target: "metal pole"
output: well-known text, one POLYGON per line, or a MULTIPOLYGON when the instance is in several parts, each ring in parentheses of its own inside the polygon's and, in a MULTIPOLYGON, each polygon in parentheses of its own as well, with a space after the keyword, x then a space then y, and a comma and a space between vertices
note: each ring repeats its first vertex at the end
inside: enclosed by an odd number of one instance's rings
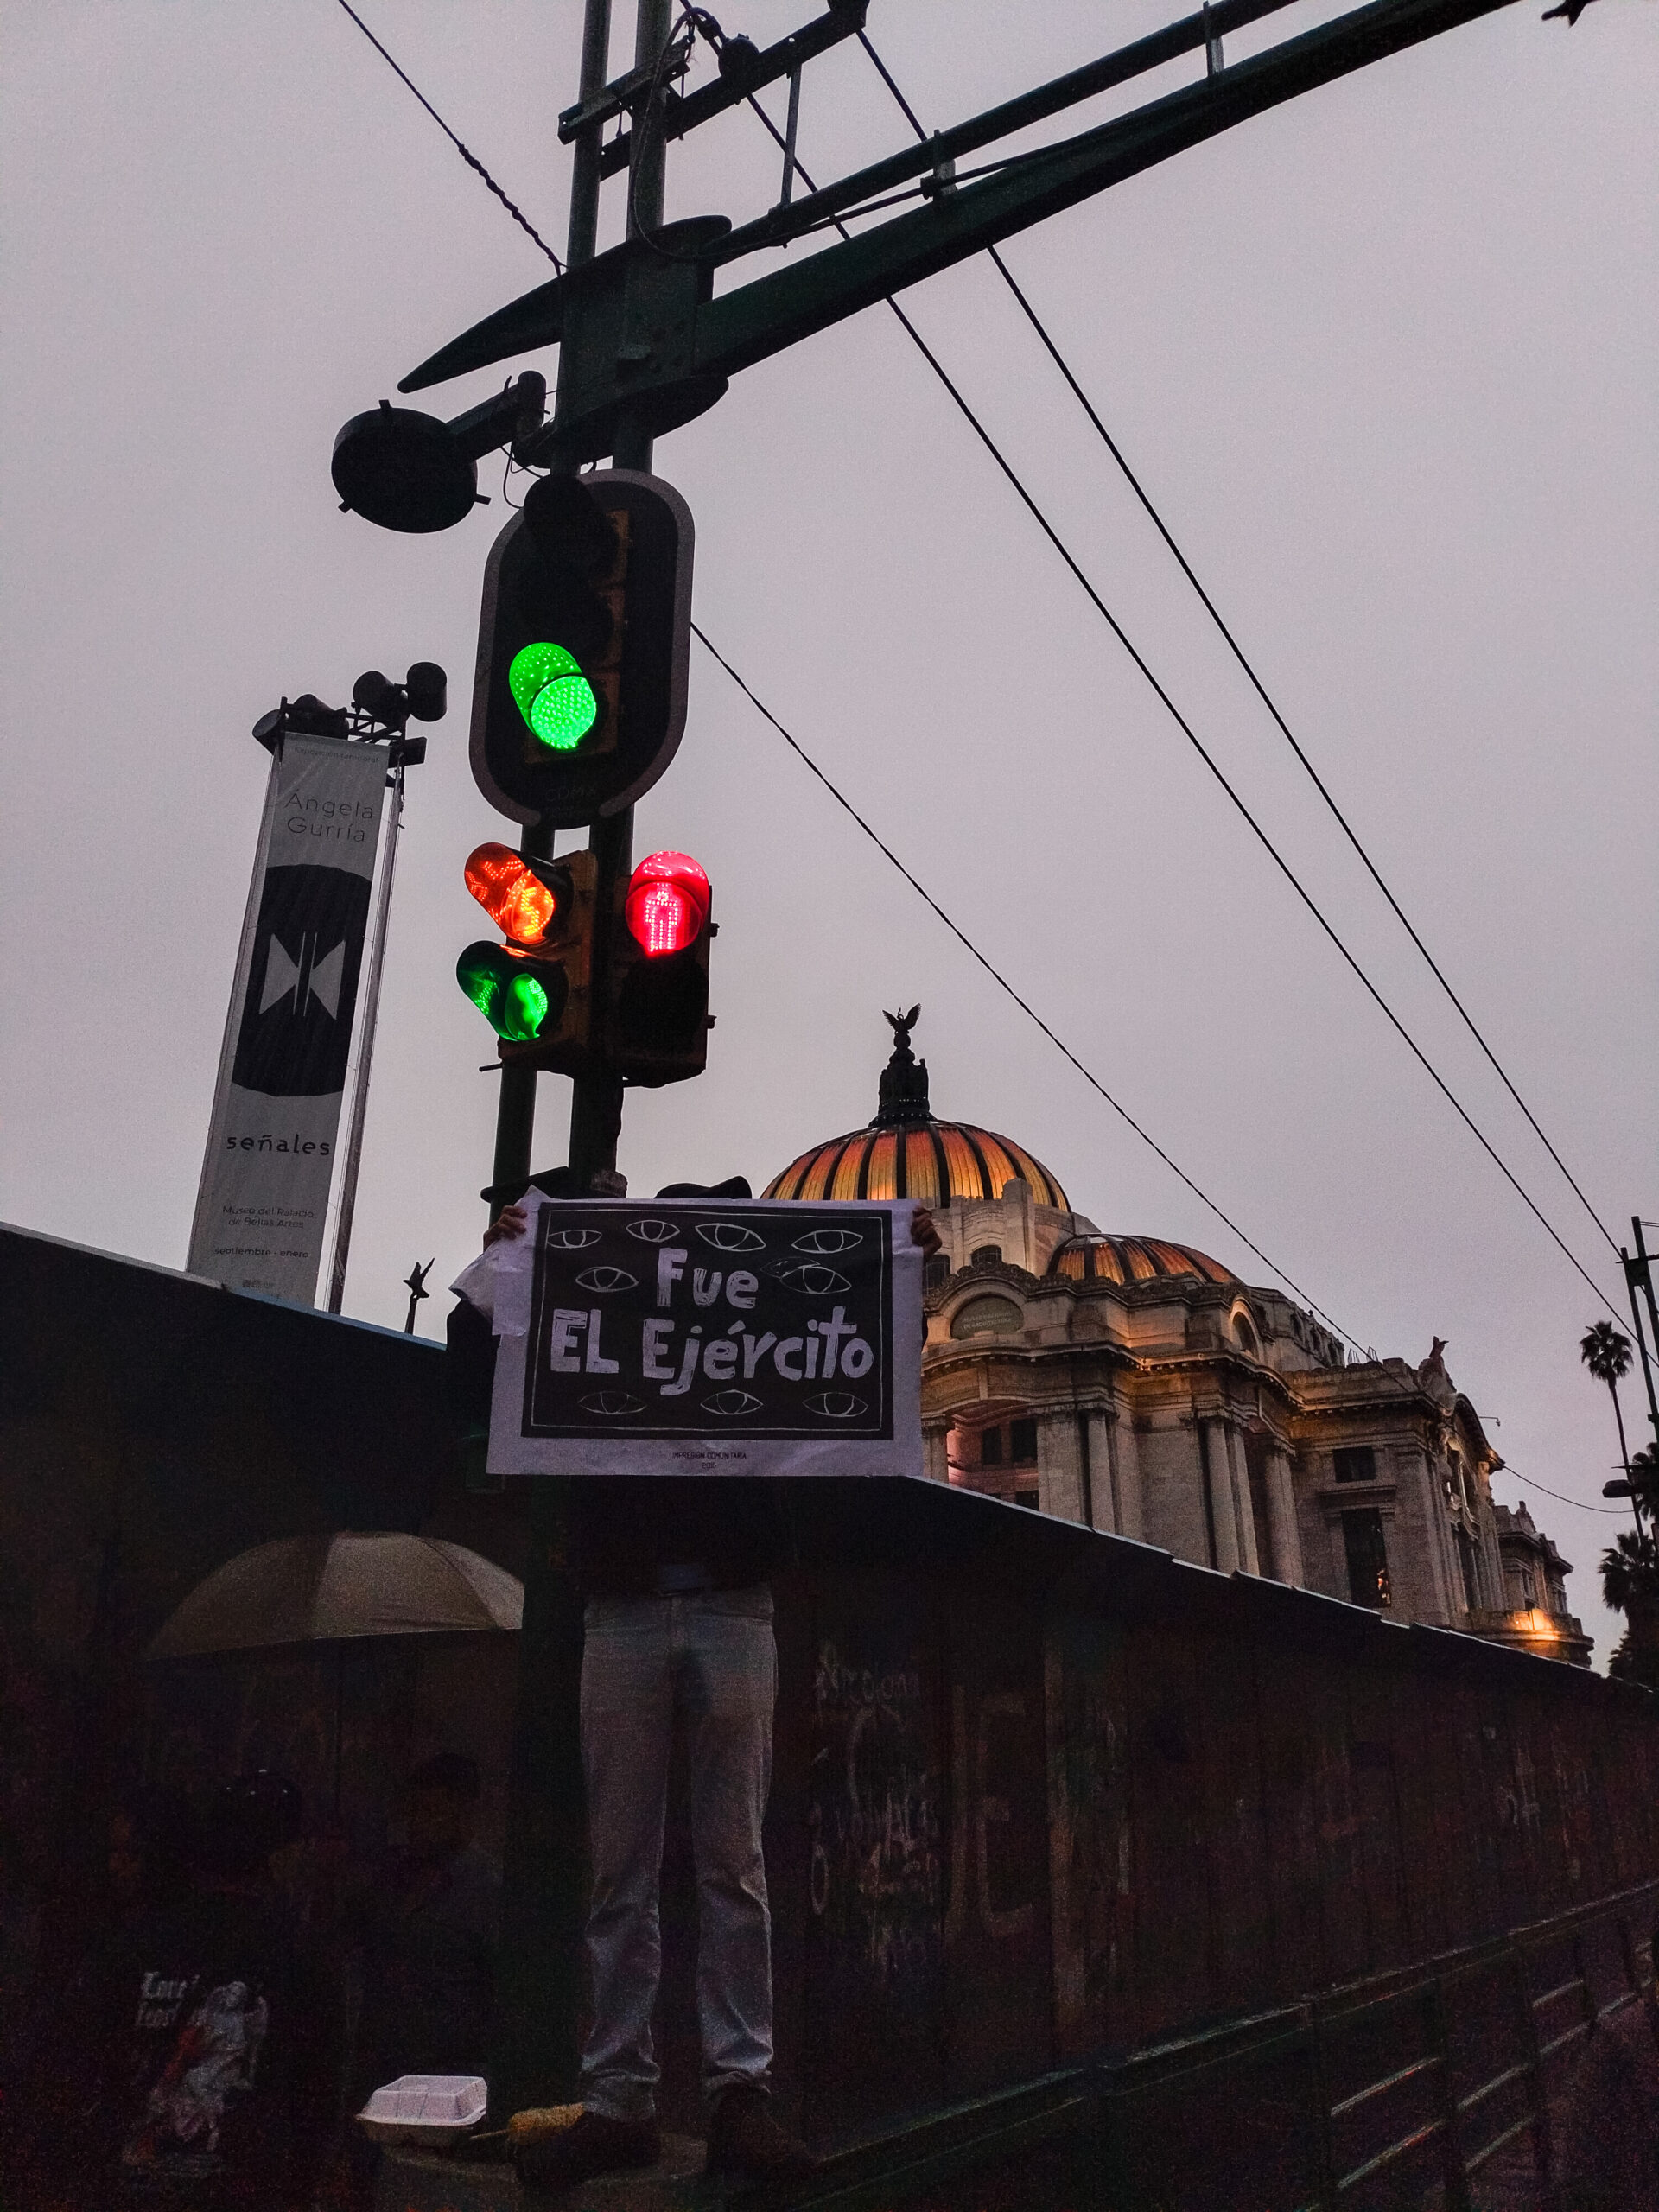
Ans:
MULTIPOLYGON (((621 1119, 623 1086, 620 1077, 603 1065, 574 1080, 569 1140, 569 1165, 578 1192, 590 1190, 594 1174, 615 1171, 621 1119)), ((598 860, 595 906, 600 920, 594 932, 593 1003, 597 1009, 608 1004, 610 936, 632 866, 632 808, 594 823, 588 842, 598 860)), ((632 132, 630 180, 630 233, 659 227, 664 213, 665 141, 649 112, 638 116, 632 132)), ((635 68, 653 69, 669 38, 673 0, 638 0, 635 68)), ((652 462, 652 439, 643 425, 624 415, 617 430, 613 461, 617 467, 649 472, 652 462)))
MULTIPOLYGON (((582 1623, 580 1598, 568 1565, 570 1480, 548 1476, 531 1482, 530 1532, 504 1858, 503 1943, 499 1986, 500 2032, 490 2079, 496 2124, 517 2109, 569 2099, 578 2082, 582 1942, 587 1885, 585 1808, 579 1731, 582 1623)), ((531 1173, 536 1071, 504 1066, 493 1181, 521 1184, 531 1173)), ((595 127, 575 142, 566 265, 578 267, 594 257, 599 207, 601 131, 595 127)), ((610 0, 585 0, 580 95, 590 99, 607 81, 611 28, 610 0)), ((588 1088, 578 1081, 573 1103, 570 1163, 588 1189, 594 1167, 614 1164, 615 1133, 607 1158, 593 1160, 575 1133, 588 1088)), ((553 837, 536 825, 520 841, 526 854, 550 855, 553 837)), ((580 321, 573 317, 562 345, 562 366, 568 367, 582 343, 580 321)), ((574 379, 563 374, 554 416, 574 379)))
POLYGON ((401 759, 391 772, 392 798, 383 869, 369 949, 369 963, 357 1068, 350 1101, 345 1161, 336 1214, 327 1310, 337 1315, 341 1310, 359 1166, 389 913, 404 805, 405 768, 401 759))
POLYGON ((1650 1409, 1650 1421, 1655 1432, 1656 1444, 1659 1446, 1659 1408, 1648 1342, 1644 1334, 1637 1302, 1637 1284, 1638 1277, 1645 1295, 1652 1335, 1652 1357, 1659 1357, 1659 1304, 1656 1303, 1650 1259, 1645 1247, 1642 1218, 1632 1216, 1632 1227, 1637 1252, 1637 1266, 1634 1274, 1627 1255, 1620 1254, 1624 1260, 1650 1409))
MULTIPOLYGON (((516 1064, 502 1065, 491 1189, 526 1182, 531 1165, 537 1070, 516 1064)), ((600 191, 601 131, 597 128, 584 134, 574 145, 565 265, 573 269, 592 259, 595 252, 600 191)), ((588 99, 604 86, 607 70, 611 22, 610 0, 586 0, 581 62, 580 98, 588 99)), ((550 857, 554 843, 553 831, 538 823, 524 829, 519 849, 531 857, 550 857)), ((561 352, 565 359, 580 340, 579 330, 571 330, 561 352)), ((500 1200, 488 1201, 491 1221, 499 1211, 500 1200)), ((568 391, 570 379, 561 378, 562 391, 568 391)))
POLYGON ((796 163, 802 72, 798 67, 790 73, 782 182, 779 207, 787 207, 791 200, 796 163))

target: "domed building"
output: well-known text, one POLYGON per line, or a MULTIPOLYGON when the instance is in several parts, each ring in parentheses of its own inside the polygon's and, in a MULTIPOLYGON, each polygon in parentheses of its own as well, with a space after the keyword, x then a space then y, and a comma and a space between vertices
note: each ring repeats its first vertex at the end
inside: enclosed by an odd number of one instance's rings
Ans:
POLYGON ((1455 1628, 1583 1664, 1591 1643, 1567 1609, 1563 1577, 1573 1570, 1527 1521, 1526 1537, 1544 1564, 1522 1576, 1518 1523, 1491 1497, 1490 1473, 1502 1465, 1472 1406, 1446 1376, 1441 1339, 1415 1368, 1399 1357, 1350 1363, 1332 1331, 1280 1290, 1252 1286, 1198 1249, 1152 1235, 1106 1232, 1077 1211, 1054 1173, 1014 1139, 932 1113, 926 1066, 911 1050, 917 1010, 887 1017, 896 1035, 870 1124, 812 1147, 772 1179, 763 1196, 789 1200, 917 1198, 932 1210, 944 1247, 926 1269, 923 1421, 929 1476, 1151 1544, 1219 1571, 1259 1574, 1387 1611, 1392 1618, 1455 1628))

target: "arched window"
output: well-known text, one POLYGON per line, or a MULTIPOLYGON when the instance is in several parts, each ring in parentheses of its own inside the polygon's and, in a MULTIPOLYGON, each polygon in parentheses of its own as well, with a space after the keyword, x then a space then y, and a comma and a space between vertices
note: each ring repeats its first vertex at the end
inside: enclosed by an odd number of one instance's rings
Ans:
POLYGON ((950 1331, 953 1338, 968 1338, 983 1334, 996 1335, 1018 1333, 1024 1325, 1021 1309, 1011 1300, 999 1296, 988 1295, 971 1299, 953 1317, 950 1331))
POLYGON ((1241 1312, 1234 1317, 1232 1326, 1238 1344, 1246 1354, 1253 1357, 1258 1356, 1258 1342, 1255 1330, 1247 1316, 1241 1312))

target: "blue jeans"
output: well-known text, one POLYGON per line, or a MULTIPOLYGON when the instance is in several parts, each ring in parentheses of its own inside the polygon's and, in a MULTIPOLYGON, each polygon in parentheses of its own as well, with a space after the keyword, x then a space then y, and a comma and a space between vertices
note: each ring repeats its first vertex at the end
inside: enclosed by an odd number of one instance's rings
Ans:
POLYGON ((618 2120, 641 2120, 652 2114, 658 2074, 650 2028, 660 1975, 659 1894, 671 1735, 677 1712, 688 1722, 691 1823, 699 1910, 697 1998, 705 2090, 713 2097, 734 2085, 766 2083, 772 2057, 770 1921, 760 1828, 769 1791, 777 1671, 770 1589, 765 1586, 668 1597, 594 1599, 586 1605, 580 1716, 594 1883, 587 1936, 595 2015, 582 2063, 582 2100, 590 2111, 618 2120))

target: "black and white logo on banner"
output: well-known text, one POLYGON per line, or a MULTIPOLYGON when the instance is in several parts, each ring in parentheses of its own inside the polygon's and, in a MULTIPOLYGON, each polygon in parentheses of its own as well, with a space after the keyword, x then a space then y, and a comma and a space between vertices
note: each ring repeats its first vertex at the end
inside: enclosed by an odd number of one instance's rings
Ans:
POLYGON ((315 1096, 340 1091, 344 1087, 370 900, 369 878, 331 865, 273 866, 266 873, 257 918, 250 982, 237 1041, 232 1080, 245 1090, 284 1097, 315 1096))

